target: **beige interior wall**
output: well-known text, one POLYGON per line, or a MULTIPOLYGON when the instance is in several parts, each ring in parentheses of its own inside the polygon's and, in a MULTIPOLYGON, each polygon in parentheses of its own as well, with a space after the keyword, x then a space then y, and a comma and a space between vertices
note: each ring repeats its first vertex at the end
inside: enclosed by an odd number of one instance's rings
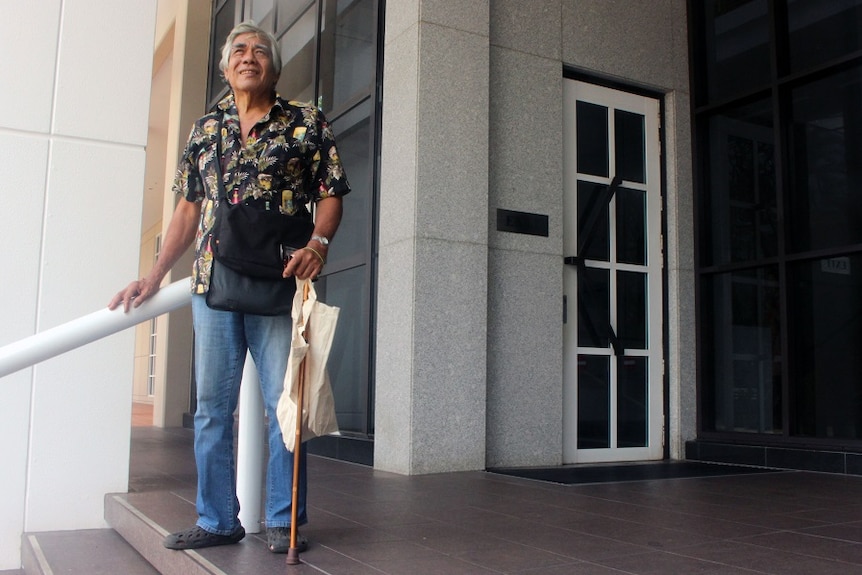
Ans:
MULTIPOLYGON (((140 274, 145 274, 152 268, 155 238, 160 234, 164 237, 177 200, 171 189, 177 159, 184 145, 192 123, 205 111, 208 53, 212 2, 205 0, 159 0, 156 27, 156 42, 153 59, 153 77, 147 150, 146 189, 142 213, 142 230, 140 256, 140 274)), ((149 346, 149 322, 137 327, 135 353, 135 400, 154 403, 153 424, 160 427, 182 426, 184 414, 188 411, 192 364, 192 340, 191 311, 187 306, 157 319, 156 352, 157 356, 155 394, 152 398, 146 398, 149 346)), ((179 260, 162 285, 182 280, 191 274, 191 252, 179 260)))
MULTIPOLYGON (((138 324, 135 328, 135 348, 134 359, 133 392, 132 399, 134 403, 152 404, 155 398, 148 394, 149 356, 150 321, 138 324)), ((156 247, 156 238, 161 232, 161 219, 156 225, 144 230, 142 235, 140 257, 139 276, 143 276, 151 266, 156 247)))

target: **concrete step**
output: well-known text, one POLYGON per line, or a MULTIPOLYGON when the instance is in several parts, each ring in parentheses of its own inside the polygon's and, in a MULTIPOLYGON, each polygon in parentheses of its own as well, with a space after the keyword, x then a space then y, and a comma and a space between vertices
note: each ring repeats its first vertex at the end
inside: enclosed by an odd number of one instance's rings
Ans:
POLYGON ((240 544, 187 551, 166 550, 162 543, 167 534, 191 527, 197 518, 194 503, 194 489, 178 489, 173 491, 156 491, 122 494, 108 494, 105 498, 105 519, 112 528, 162 575, 252 575, 275 574, 305 575, 313 573, 319 575, 321 571, 305 563, 292 566, 286 566, 286 555, 270 553, 267 548, 264 533, 248 533, 240 544))
POLYGON ((129 499, 129 494, 108 494, 105 498, 105 519, 122 537, 125 541, 144 557, 163 575, 206 575, 224 573, 208 562, 195 551, 177 552, 164 548, 162 542, 168 531, 145 513, 136 507, 129 499))
POLYGON ((192 551, 177 551, 164 548, 162 541, 168 533, 187 528, 194 524, 196 513, 189 494, 181 489, 176 491, 157 491, 123 494, 109 494, 105 496, 105 518, 111 528, 85 530, 31 533, 24 534, 22 544, 22 570, 0 572, 4 575, 253 575, 288 573, 292 575, 320 574, 320 570, 305 564, 286 566, 286 555, 271 554, 267 549, 263 534, 248 534, 240 544, 192 551))
POLYGON ((85 574, 90 575, 158 575, 158 571, 113 529, 93 529, 87 530, 29 533, 24 534, 22 544, 23 575, 85 574))

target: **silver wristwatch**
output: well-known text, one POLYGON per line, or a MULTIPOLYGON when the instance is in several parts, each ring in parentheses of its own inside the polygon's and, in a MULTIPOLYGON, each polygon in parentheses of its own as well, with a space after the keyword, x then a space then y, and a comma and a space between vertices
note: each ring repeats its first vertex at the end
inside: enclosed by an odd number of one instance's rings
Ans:
POLYGON ((313 235, 310 239, 318 242, 324 246, 328 246, 329 244, 329 239, 323 236, 317 235, 313 235))

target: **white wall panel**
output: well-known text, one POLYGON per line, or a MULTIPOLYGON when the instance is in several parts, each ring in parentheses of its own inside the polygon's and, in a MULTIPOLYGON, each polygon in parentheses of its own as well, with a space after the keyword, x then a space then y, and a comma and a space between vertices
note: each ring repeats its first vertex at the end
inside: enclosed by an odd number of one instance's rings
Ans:
MULTIPOLYGON (((36 322, 37 289, 48 143, 48 138, 12 133, 0 134, 0 204, 6 208, 0 211, 0 245, 4 246, 1 259, 4 281, 0 282, 0 315, 3 319, 0 331, 0 345, 5 345, 34 333, 36 322)), ((27 369, 0 379, 0 464, 4 470, 0 474, 0 552, 0 571, 19 567, 20 535, 23 529, 26 469, 29 429, 32 370, 27 369)), ((6 96, 0 91, 0 99, 6 96)))
POLYGON ((0 117, 0 127, 40 132, 49 131, 53 93, 57 47, 57 32, 60 20, 61 0, 28 0, 25 8, 21 2, 8 0, 0 3, 0 53, 4 54, 2 89, 0 93, 0 107, 4 112, 0 117))
MULTIPOLYGON (((127 489, 128 469, 133 331, 127 331, 67 353, 34 367, 34 374, 28 493, 25 528, 29 531, 103 527, 102 495, 127 489)), ((44 244, 41 274, 38 331, 42 331, 104 307, 115 292, 136 276, 144 163, 143 148, 63 139, 53 141, 47 188, 44 244)))
POLYGON ((43 330, 98 309, 106 304, 114 293, 137 276, 145 155, 145 151, 141 148, 57 139, 53 145, 47 191, 45 243, 41 287, 42 297, 39 329, 43 330))
POLYGON ((0 310, 2 310, 3 328, 0 332, 0 346, 33 334, 35 329, 39 262, 42 243, 42 231, 46 169, 48 159, 49 143, 47 138, 19 133, 0 134, 0 207, 0 241, 4 281, 0 282, 0 310))
POLYGON ((152 62, 152 49, 145 55, 142 46, 153 46, 156 0, 124 0, 121 5, 114 0, 65 0, 58 57, 57 98, 54 129, 57 134, 108 141, 121 142, 142 146, 146 144, 152 62), (110 14, 110 19, 106 22, 105 14, 110 14))

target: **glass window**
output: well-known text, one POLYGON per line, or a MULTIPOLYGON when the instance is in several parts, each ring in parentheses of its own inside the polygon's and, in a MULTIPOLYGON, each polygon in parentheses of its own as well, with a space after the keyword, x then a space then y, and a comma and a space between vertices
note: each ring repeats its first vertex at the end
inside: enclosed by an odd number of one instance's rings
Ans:
POLYGON ((210 55, 210 71, 208 83, 208 101, 210 106, 216 103, 221 96, 227 92, 228 87, 222 76, 219 65, 221 58, 221 49, 228 35, 236 23, 236 0, 227 0, 216 13, 214 19, 214 24, 210 55))
POLYGON ((616 175, 627 181, 645 183, 646 173, 645 134, 645 121, 643 115, 620 110, 614 110, 616 175))
POLYGON ((577 286, 579 310, 582 312, 578 314, 578 347, 586 347, 607 348, 610 344, 610 300, 609 271, 604 269, 584 267, 578 269, 578 279, 577 286))
POLYGON ((768 0, 704 0, 695 2, 703 12, 702 24, 703 54, 705 59, 707 96, 710 101, 722 99, 768 85, 770 78, 768 0))
POLYGON ((361 266, 326 275, 318 282, 323 285, 317 288, 321 300, 340 309, 337 327, 327 366, 335 400, 336 414, 340 430, 344 432, 367 433, 368 415, 368 354, 364 344, 367 339, 369 296, 365 279, 366 266, 361 266))
POLYGON ((796 252, 816 249, 837 247, 862 241, 862 103, 862 68, 855 68, 794 89, 792 95, 792 128, 789 165, 792 170, 788 238, 792 251, 796 252))
POLYGON ((337 233, 337 240, 330 245, 327 265, 329 269, 338 269, 356 264, 357 261, 364 261, 369 239, 371 192, 369 188, 371 182, 370 173, 373 166, 372 150, 370 146, 371 136, 371 125, 370 121, 373 100, 369 100, 332 122, 340 156, 351 187, 351 192, 344 198, 343 217, 337 233))
POLYGON ((322 95, 325 109, 338 109, 350 100, 368 92, 370 79, 375 65, 374 26, 374 2, 370 0, 326 0, 324 4, 324 23, 321 43, 321 58, 322 62, 319 93, 322 95))
POLYGON ((315 100, 314 79, 315 73, 317 13, 312 5, 301 16, 279 39, 282 61, 282 70, 276 88, 280 95, 286 99, 307 102, 315 100))
POLYGON ((277 19, 276 30, 278 35, 284 32, 286 28, 292 26, 299 17, 304 15, 311 6, 316 4, 316 0, 277 0, 277 19))
POLYGON ((839 57, 862 48, 862 0, 787 0, 790 58, 791 67, 794 71, 803 70, 839 57))
POLYGON ((272 32, 274 21, 274 0, 251 0, 251 2, 247 2, 247 18, 253 21, 256 25, 265 30, 272 32))
POLYGON ((617 419, 617 447, 645 447, 648 443, 648 423, 647 419, 648 405, 648 359, 644 357, 621 357, 618 362, 617 419))
POLYGON ((600 356, 578 355, 578 390, 577 445, 578 449, 587 449, 606 448, 610 447, 610 422, 609 418, 610 394, 610 381, 609 360, 608 356, 600 356))
POLYGON ((578 236, 578 255, 587 259, 610 261, 608 189, 608 185, 578 180, 577 185, 578 236))
POLYGON ((702 260, 705 265, 750 261, 777 254, 778 226, 775 174, 775 151, 771 104, 768 100, 732 109, 709 118, 707 132, 708 159, 707 169, 708 177, 704 180, 705 197, 700 219, 703 233, 702 260))
POLYGON ((578 101, 576 105, 576 136, 577 158, 577 172, 603 177, 609 176, 608 115, 608 108, 604 106, 578 101))
POLYGON ((693 84, 696 93, 697 199, 700 417, 703 432, 782 434, 793 444, 809 446, 821 440, 862 440, 862 356, 856 352, 862 342, 862 299, 852 277, 862 263, 862 24, 862 0, 689 0, 692 30, 693 84))
POLYGON ((862 383, 862 319, 862 255, 857 254, 792 264, 788 269, 788 307, 794 311, 787 317, 790 324, 789 348, 790 368, 794 390, 791 396, 791 435, 803 437, 862 439, 862 383))
POLYGON ((641 265, 646 265, 646 191, 618 188, 616 194, 616 212, 617 262, 641 265))
POLYGON ((778 268, 771 266, 759 269, 711 275, 703 279, 701 285, 703 306, 701 312, 702 349, 710 351, 705 355, 703 381, 705 396, 704 425, 706 429, 713 431, 780 433, 782 429, 781 389, 782 363, 780 339, 778 268))
POLYGON ((645 273, 625 271, 617 271, 617 333, 621 346, 625 349, 646 349, 648 344, 647 323, 647 277, 645 273))

